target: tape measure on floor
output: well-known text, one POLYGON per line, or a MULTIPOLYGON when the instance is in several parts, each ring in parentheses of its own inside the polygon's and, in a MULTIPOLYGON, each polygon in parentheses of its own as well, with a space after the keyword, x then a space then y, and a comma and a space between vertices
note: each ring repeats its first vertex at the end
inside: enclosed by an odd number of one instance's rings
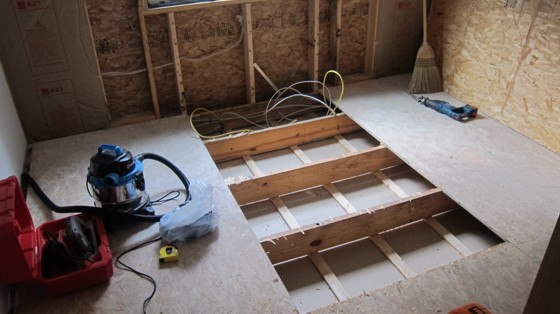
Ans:
POLYGON ((161 248, 159 252, 159 259, 160 263, 162 263, 175 262, 179 260, 179 252, 176 247, 168 245, 161 248))

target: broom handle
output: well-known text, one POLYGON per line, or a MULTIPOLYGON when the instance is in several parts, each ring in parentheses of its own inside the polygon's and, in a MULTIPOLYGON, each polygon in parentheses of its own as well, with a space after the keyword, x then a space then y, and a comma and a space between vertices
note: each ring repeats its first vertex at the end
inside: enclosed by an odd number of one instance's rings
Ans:
POLYGON ((423 0, 423 42, 426 43, 428 38, 427 33, 427 0, 423 0))

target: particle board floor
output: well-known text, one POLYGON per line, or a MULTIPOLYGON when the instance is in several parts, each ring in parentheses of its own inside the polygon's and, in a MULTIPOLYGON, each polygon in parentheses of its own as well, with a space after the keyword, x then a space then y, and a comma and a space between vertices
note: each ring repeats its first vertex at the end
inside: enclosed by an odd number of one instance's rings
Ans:
MULTIPOLYGON (((219 228, 213 233, 198 240, 176 243, 181 255, 179 263, 160 265, 158 258, 159 244, 154 244, 131 253, 122 259, 131 266, 154 277, 157 284, 157 290, 147 309, 147 313, 219 313, 223 312, 246 313, 266 312, 273 313, 288 313, 296 311, 289 295, 259 244, 203 144, 191 128, 186 117, 181 116, 62 138, 33 144, 31 173, 47 194, 59 205, 86 205, 94 203, 85 188, 86 175, 90 157, 97 152, 97 147, 103 143, 118 144, 135 155, 145 152, 152 152, 164 156, 180 168, 190 178, 197 176, 214 187, 214 200, 220 214, 219 228)), ((15 313, 141 313, 143 300, 150 294, 152 287, 147 281, 113 266, 114 274, 110 282, 56 298, 49 297, 33 282, 18 285, 15 300, 15 313)), ((121 227, 108 237, 114 259, 122 251, 159 236, 158 224, 137 223, 121 227)), ((145 161, 144 166, 147 190, 151 197, 182 187, 170 170, 156 162, 145 161)), ((29 193, 28 202, 36 227, 44 221, 61 217, 46 209, 33 193, 29 193)), ((157 214, 166 211, 156 207, 157 214)))
MULTIPOLYGON (((560 156, 483 114, 468 123, 460 123, 416 103, 406 92, 410 76, 402 75, 346 86, 345 97, 340 105, 340 109, 422 175, 444 191, 456 202, 507 242, 497 247, 429 272, 425 274, 322 309, 317 312, 367 312, 392 313, 413 311, 421 313, 445 312, 456 306, 473 301, 481 302, 497 313, 519 313, 523 310, 558 215, 560 200, 560 156)), ((459 107, 464 104, 444 93, 428 95, 432 99, 446 100, 459 107)))
MULTIPOLYGON (((469 123, 459 123, 417 104, 405 92, 410 76, 405 75, 348 85, 341 106, 342 110, 434 185, 443 189, 451 198, 506 241, 490 249, 416 276, 323 308, 316 312, 379 313, 443 313, 458 305, 474 301, 483 303, 497 313, 519 313, 523 309, 558 215, 560 200, 560 160, 559 156, 484 115, 469 123)), ((180 246, 189 256, 174 268, 160 268, 152 256, 158 255, 156 247, 130 257, 162 283, 150 307, 165 312, 292 312, 294 308, 289 296, 269 262, 218 171, 200 141, 188 127, 186 119, 176 117, 34 144, 31 172, 58 204, 87 204, 92 201, 84 190, 84 174, 89 158, 100 143, 109 142, 120 144, 136 153, 151 151, 164 155, 176 163, 190 175, 203 176, 215 186, 216 200, 222 212, 222 221, 217 234, 180 246)), ((31 285, 24 285, 16 300, 16 312, 120 312, 137 311, 148 288, 132 275, 116 270, 111 283, 53 299, 44 296, 31 285)), ((111 246, 115 253, 149 238, 157 232, 157 226, 141 226, 127 230, 134 233, 112 236, 111 246)), ((146 174, 151 189, 174 186, 176 182, 158 176, 160 169, 150 167, 146 174)), ((32 210, 36 225, 53 217, 32 197, 32 210)), ((458 101, 443 93, 430 97, 448 100, 459 106, 458 101)), ((462 225, 449 224, 448 229, 455 228, 460 237, 462 225)), ((331 251, 325 258, 336 261, 338 255, 331 251)), ((460 239, 469 245, 469 236, 460 239)))

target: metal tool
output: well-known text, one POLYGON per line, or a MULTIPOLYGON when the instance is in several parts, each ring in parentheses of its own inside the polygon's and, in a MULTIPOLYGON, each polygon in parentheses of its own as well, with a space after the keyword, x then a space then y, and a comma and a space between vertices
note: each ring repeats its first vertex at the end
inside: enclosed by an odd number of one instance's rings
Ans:
POLYGON ((96 207, 79 205, 65 206, 58 206, 48 197, 33 178, 27 173, 22 173, 21 177, 24 182, 30 186, 45 205, 54 212, 61 213, 72 213, 79 212, 104 216, 106 224, 110 221, 118 223, 127 220, 134 220, 154 222, 158 222, 163 215, 156 215, 146 189, 146 181, 144 177, 142 162, 147 159, 157 161, 168 167, 178 178, 185 188, 185 200, 177 206, 183 206, 191 200, 189 188, 189 180, 178 167, 162 156, 152 153, 144 153, 134 156, 128 151, 116 145, 102 144, 98 149, 96 154, 91 157, 87 177, 86 186, 90 195, 94 198, 96 207))
POLYGON ((463 121, 468 120, 477 116, 478 108, 467 104, 461 107, 456 107, 445 101, 439 100, 434 100, 424 96, 418 97, 411 95, 417 101, 425 106, 434 110, 450 117, 458 121, 463 121))
POLYGON ((95 200, 96 207, 112 208, 126 212, 134 212, 139 211, 145 214, 153 214, 153 210, 144 211, 149 201, 149 197, 145 190, 146 185, 143 173, 143 165, 141 161, 133 157, 131 153, 115 145, 104 144, 100 145, 96 154, 91 157, 87 177, 88 189, 95 200))

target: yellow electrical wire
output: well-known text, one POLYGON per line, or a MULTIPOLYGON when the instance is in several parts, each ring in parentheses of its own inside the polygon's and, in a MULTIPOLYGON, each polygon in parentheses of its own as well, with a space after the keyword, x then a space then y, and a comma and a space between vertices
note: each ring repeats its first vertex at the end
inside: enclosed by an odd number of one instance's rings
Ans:
POLYGON ((237 130, 217 135, 204 135, 198 132, 193 122, 193 118, 196 112, 201 111, 205 111, 210 113, 215 116, 218 120, 222 120, 215 113, 205 108, 196 108, 191 114, 189 119, 192 128, 198 136, 204 139, 212 139, 224 137, 231 135, 243 133, 248 133, 253 132, 253 130, 247 129, 241 130, 237 130))
POLYGON ((341 92, 338 99, 332 112, 329 112, 328 116, 329 115, 334 115, 334 110, 335 112, 343 96, 344 92, 344 82, 342 77, 340 73, 334 70, 330 70, 326 72, 324 76, 322 89, 323 99, 325 103, 327 102, 325 94, 326 81, 327 77, 330 73, 332 73, 338 76, 340 80, 341 84, 341 92))

